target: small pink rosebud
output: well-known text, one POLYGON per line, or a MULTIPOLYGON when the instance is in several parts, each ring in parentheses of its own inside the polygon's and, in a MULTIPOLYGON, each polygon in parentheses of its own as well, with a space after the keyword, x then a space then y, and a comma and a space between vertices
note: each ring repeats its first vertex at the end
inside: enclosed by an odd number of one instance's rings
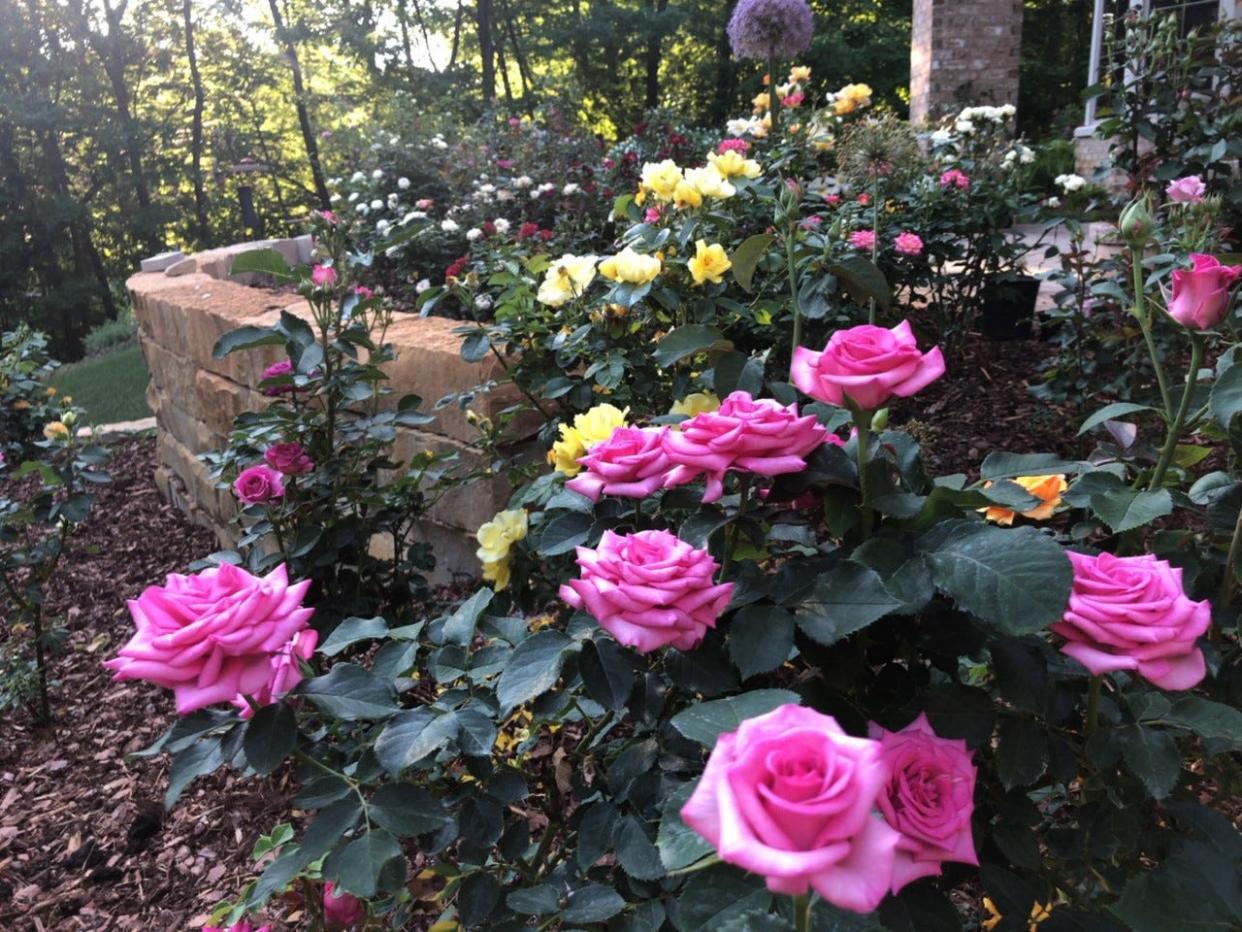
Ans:
POLYGON ((313 285, 318 288, 323 287, 328 287, 335 283, 337 279, 337 274, 334 268, 328 265, 319 264, 313 267, 311 271, 311 280, 313 285))

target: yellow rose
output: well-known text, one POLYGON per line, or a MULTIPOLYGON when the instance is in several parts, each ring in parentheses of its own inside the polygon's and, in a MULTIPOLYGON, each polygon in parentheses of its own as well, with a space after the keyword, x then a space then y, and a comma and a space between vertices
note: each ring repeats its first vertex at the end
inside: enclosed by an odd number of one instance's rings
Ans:
POLYGON ((752 102, 754 115, 759 115, 767 112, 769 108, 770 102, 769 92, 765 90, 754 97, 752 102))
POLYGON ((732 264, 725 252, 723 246, 719 244, 707 245, 704 240, 697 240, 696 245, 696 255, 689 260, 688 266, 695 284, 700 286, 709 281, 716 284, 721 282, 723 274, 730 269, 732 264))
POLYGON ((661 271, 661 261, 657 256, 639 254, 628 246, 619 253, 604 260, 599 266, 599 273, 604 277, 615 282, 625 282, 635 284, 645 284, 655 279, 661 271))
POLYGON ((849 84, 837 92, 834 104, 835 112, 839 115, 847 115, 871 104, 872 88, 867 84, 849 84))
POLYGON ((714 166, 710 165, 706 167, 691 169, 686 172, 686 182, 691 185, 703 196, 718 199, 725 199, 733 196, 737 191, 714 166))
POLYGON ((485 564, 507 560, 513 544, 525 538, 528 530, 528 520, 526 512, 520 508, 498 512, 491 521, 481 525, 476 534, 476 539, 480 545, 476 553, 477 558, 485 564))
POLYGON ((788 81, 792 84, 800 84, 809 81, 812 73, 811 66, 795 66, 791 68, 788 81))
POLYGON ((58 421, 53 421, 45 425, 43 429, 43 435, 48 441, 63 440, 68 440, 70 436, 70 430, 65 424, 58 421))
POLYGON ((777 94, 779 98, 784 98, 790 95, 793 89, 792 83, 782 84, 777 86, 777 94))
POLYGON ((29 410, 31 406, 30 402, 25 399, 19 399, 14 402, 12 406, 14 410, 29 410))
POLYGON ((667 159, 658 163, 647 163, 643 165, 641 179, 643 186, 659 199, 665 201, 672 200, 678 184, 683 180, 682 171, 673 160, 667 159))
POLYGON ((740 176, 750 179, 758 178, 762 172, 761 166, 756 160, 747 158, 739 151, 731 149, 722 153, 712 152, 707 155, 709 163, 723 179, 729 179, 740 176))
POLYGON ((594 278, 596 269, 596 256, 577 256, 566 254, 556 261, 547 271, 537 294, 537 300, 550 307, 559 307, 582 294, 594 278))
POLYGON ((494 591, 499 592, 507 588, 511 581, 511 561, 508 557, 497 561, 484 561, 482 565, 482 577, 484 581, 491 583, 494 591))
POLYGON ((594 407, 584 413, 576 415, 572 425, 561 424, 558 429, 561 439, 554 444, 548 456, 548 460, 555 470, 569 477, 576 476, 581 468, 578 461, 592 446, 609 438, 615 429, 626 425, 627 408, 623 411, 610 404, 605 403, 594 407))
MULTIPOLYGON (((1028 924, 1028 932, 1036 932, 1039 925, 1050 917, 1053 907, 1053 903, 1041 904, 1036 902, 1032 907, 1028 924)), ((981 921, 981 928, 990 932, 998 926, 1002 920, 1002 915, 989 897, 983 897, 983 906, 987 917, 981 921)))
MULTIPOLYGON (((1050 518, 1061 501, 1061 494, 1067 490, 1068 484, 1064 474, 1019 477, 1011 480, 1044 503, 1027 512, 1022 512, 1023 517, 1040 521, 1050 518)), ((986 519, 1005 526, 1012 526, 1016 516, 1013 510, 998 506, 993 506, 979 510, 985 513, 986 519)), ((985 488, 991 487, 993 483, 987 482, 985 488)))
POLYGON ((679 209, 696 208, 701 206, 703 196, 695 186, 688 179, 678 183, 673 196, 674 206, 679 209))
POLYGON ((713 392, 705 391, 690 394, 678 401, 674 402, 669 411, 670 414, 681 414, 689 418, 701 413, 713 412, 720 408, 720 399, 713 392))
POLYGON ((48 397, 54 397, 58 391, 54 387, 46 387, 46 393, 48 397))

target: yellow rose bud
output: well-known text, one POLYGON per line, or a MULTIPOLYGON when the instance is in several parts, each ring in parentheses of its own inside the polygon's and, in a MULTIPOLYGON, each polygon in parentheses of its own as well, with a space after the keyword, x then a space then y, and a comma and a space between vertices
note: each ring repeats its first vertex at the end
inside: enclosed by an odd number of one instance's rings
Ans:
POLYGON ((491 521, 481 525, 476 534, 476 539, 480 545, 475 554, 483 564, 507 561, 513 544, 525 538, 528 531, 528 516, 522 508, 498 512, 491 521))
POLYGON ((713 392, 705 391, 690 394, 673 404, 669 410, 669 414, 681 414, 689 418, 701 413, 712 412, 718 410, 720 406, 720 399, 713 392))
POLYGON ((70 438, 71 434, 68 426, 59 421, 53 421, 45 425, 43 429, 43 436, 50 441, 64 441, 70 438))

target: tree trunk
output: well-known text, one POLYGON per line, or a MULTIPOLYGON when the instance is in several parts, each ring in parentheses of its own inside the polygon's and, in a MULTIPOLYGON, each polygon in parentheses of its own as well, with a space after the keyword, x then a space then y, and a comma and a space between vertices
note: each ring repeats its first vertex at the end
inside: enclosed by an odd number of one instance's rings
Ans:
POLYGON ((302 135, 312 174, 315 193, 321 209, 327 211, 330 207, 330 201, 320 160, 317 143, 311 123, 307 103, 307 97, 302 71, 295 44, 287 30, 276 0, 268 0, 278 41, 283 46, 291 70, 295 96, 295 103, 302 135))
POLYGON ((191 0, 183 0, 183 15, 187 58, 194 94, 194 106, 192 114, 191 151, 195 207, 195 237, 200 246, 210 245, 210 235, 205 188, 202 170, 203 124, 205 97, 195 50, 191 0))
POLYGON ((481 94, 485 109, 495 103, 495 69, 492 22, 493 18, 493 7, 492 0, 477 0, 476 15, 477 32, 482 62, 481 73, 481 94))
POLYGON ((502 41, 495 46, 499 72, 501 76, 506 101, 511 111, 513 106, 513 96, 508 73, 507 61, 504 54, 502 41))
POLYGON ((461 29, 463 20, 464 11, 463 0, 459 0, 455 14, 454 27, 450 59, 446 69, 451 71, 457 60, 460 44, 461 29))
POLYGON ((502 3, 502 12, 504 19, 506 32, 511 43, 521 82, 524 101, 527 105, 526 109, 530 112, 531 106, 528 99, 533 82, 529 66, 524 52, 520 43, 518 34, 513 17, 506 1, 502 3))
MULTIPOLYGON (((647 109, 653 109, 659 106, 660 98, 660 81, 659 74, 662 56, 661 43, 662 35, 655 23, 648 23, 649 28, 645 60, 646 73, 645 90, 645 105, 647 109)), ((667 7, 667 0, 647 0, 648 10, 657 13, 663 13, 667 7)))
POLYGON ((428 55, 428 63, 433 72, 440 73, 435 63, 432 47, 430 42, 429 33, 419 0, 413 0, 415 16, 420 28, 428 55))
POLYGON ((414 77, 415 67, 412 55, 412 47, 410 38, 406 0, 397 0, 396 10, 399 24, 402 47, 409 79, 412 86, 414 85, 414 77))
POLYGON ((713 99, 709 124, 721 126, 728 117, 736 87, 735 64, 731 56, 731 46, 726 26, 722 24, 718 36, 716 52, 716 62, 717 66, 715 94, 713 99))

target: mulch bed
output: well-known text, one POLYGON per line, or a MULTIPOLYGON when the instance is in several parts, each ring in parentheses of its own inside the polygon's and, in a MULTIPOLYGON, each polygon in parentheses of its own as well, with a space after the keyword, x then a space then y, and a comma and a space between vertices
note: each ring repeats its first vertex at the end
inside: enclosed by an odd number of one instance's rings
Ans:
POLYGON ((212 906, 234 895, 254 876, 249 854, 257 837, 288 816, 288 780, 246 780, 228 769, 191 784, 171 814, 163 811, 168 765, 166 756, 126 759, 126 755, 151 745, 176 717, 170 695, 143 683, 114 683, 101 665, 133 632, 124 601, 217 548, 213 534, 188 523, 181 513, 162 501, 153 482, 154 440, 131 438, 113 447, 113 484, 102 488, 96 511, 76 540, 53 594, 52 611, 69 631, 64 651, 52 659, 54 728, 36 729, 24 713, 5 715, 0 742, 0 930, 166 930, 200 928, 212 906))

